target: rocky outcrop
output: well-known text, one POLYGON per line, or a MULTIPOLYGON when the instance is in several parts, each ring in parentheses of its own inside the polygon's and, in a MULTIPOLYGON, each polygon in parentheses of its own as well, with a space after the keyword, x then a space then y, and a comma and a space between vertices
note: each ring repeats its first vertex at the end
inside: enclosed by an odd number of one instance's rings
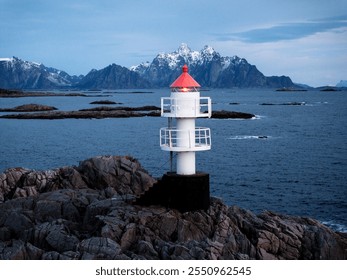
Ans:
POLYGON ((44 111, 48 111, 57 110, 57 108, 52 106, 43 105, 37 104, 25 104, 12 108, 0 108, 0 112, 27 112, 44 111))
MULTIPOLYGON (((161 108, 154 106, 128 107, 119 107, 101 106, 93 108, 86 109, 82 109, 78 111, 55 111, 34 113, 14 114, 4 115, 0 116, 0 118, 15 119, 61 119, 74 118, 78 119, 93 118, 117 118, 140 117, 149 116, 153 117, 157 117, 162 116, 160 112, 161 108)), ((256 116, 255 115, 248 113, 220 110, 222 111, 212 111, 212 118, 225 119, 250 119, 256 116)))
POLYGON ((10 168, 0 175, 0 202, 22 197, 35 196, 44 193, 61 189, 95 189, 104 191, 106 197, 110 197, 115 194, 120 195, 133 195, 142 193, 152 186, 155 181, 141 166, 139 162, 131 157, 109 156, 102 156, 89 159, 81 162, 78 167, 64 167, 54 170, 40 171, 36 171, 23 168, 10 168))
POLYGON ((121 104, 123 103, 120 103, 108 100, 98 100, 100 101, 96 101, 90 102, 90 104, 94 104, 105 105, 110 105, 121 104))
POLYGON ((211 118, 222 119, 250 119, 255 117, 255 115, 250 113, 239 112, 222 110, 220 111, 214 111, 213 110, 211 118))
POLYGON ((0 116, 0 118, 15 119, 67 119, 71 118, 80 119, 88 119, 95 118, 99 119, 104 118, 126 118, 133 117, 156 116, 160 116, 160 111, 155 111, 145 112, 148 110, 144 108, 143 110, 132 108, 127 108, 123 107, 121 108, 101 106, 103 107, 99 107, 90 109, 82 109, 78 111, 55 111, 34 113, 12 114, 0 116))
POLYGON ((229 207, 217 198, 211 198, 211 205, 207 211, 182 212, 160 206, 140 206, 133 203, 135 197, 140 195, 156 182, 141 166, 138 161, 130 157, 103 156, 85 160, 77 167, 63 167, 55 170, 37 171, 20 168, 9 169, 0 175, 0 259, 140 259, 347 259, 347 235, 340 233, 336 233, 313 219, 281 215, 269 212, 256 215, 249 211, 235 206, 229 207))

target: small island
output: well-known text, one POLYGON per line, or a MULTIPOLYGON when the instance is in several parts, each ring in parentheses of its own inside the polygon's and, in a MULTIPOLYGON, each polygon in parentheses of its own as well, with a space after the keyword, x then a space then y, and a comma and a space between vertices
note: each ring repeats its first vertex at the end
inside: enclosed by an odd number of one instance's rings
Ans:
POLYGON ((56 107, 44 105, 36 104, 24 104, 26 105, 22 105, 12 108, 0 108, 0 112, 30 112, 45 111, 49 111, 58 110, 56 107))
POLYGON ((94 101, 89 104, 96 105, 110 105, 123 104, 121 103, 120 103, 108 100, 101 100, 97 101, 94 101))
MULTIPOLYGON (((11 119, 51 119, 49 120, 58 119, 69 119, 73 118, 78 119, 90 119, 94 118, 98 119, 107 118, 118 118, 141 117, 160 117, 161 113, 160 114, 161 108, 159 107, 150 105, 137 107, 131 107, 117 106, 119 107, 102 106, 93 108, 83 109, 76 111, 61 111, 54 107, 51 108, 44 105, 29 104, 18 107, 3 110, 2 112, 25 112, 20 110, 24 108, 31 109, 30 112, 39 111, 43 112, 15 114, 3 115, 0 118, 11 119), (48 110, 41 110, 46 109, 48 110)), ((251 119, 256 116, 253 114, 240 112, 220 110, 222 111, 212 111, 212 118, 219 119, 251 119)))
POLYGON ((282 88, 276 89, 276 91, 281 92, 302 92, 307 91, 307 89, 299 88, 290 88, 284 87, 282 88))

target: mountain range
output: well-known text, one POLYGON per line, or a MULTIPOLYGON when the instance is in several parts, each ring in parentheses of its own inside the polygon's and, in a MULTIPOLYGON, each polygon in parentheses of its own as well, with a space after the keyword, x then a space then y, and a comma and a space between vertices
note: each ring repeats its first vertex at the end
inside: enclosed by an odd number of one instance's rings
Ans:
POLYGON ((72 76, 65 72, 51 67, 47 67, 42 64, 38 63, 25 61, 16 57, 10 58, 0 58, 0 88, 9 89, 51 89, 65 87, 70 87, 78 83, 84 76, 72 76))
POLYGON ((189 72, 199 83, 202 87, 219 88, 230 88, 234 87, 245 88, 252 88, 266 87, 271 88, 294 87, 295 85, 289 77, 285 76, 275 76, 267 77, 260 72, 255 65, 248 63, 246 59, 235 56, 230 57, 226 56, 222 56, 211 47, 206 45, 201 51, 192 51, 187 44, 181 44, 177 51, 169 53, 160 53, 154 58, 152 62, 147 62, 128 68, 116 64, 112 64, 102 69, 98 70, 93 69, 87 75, 71 76, 64 71, 45 66, 41 64, 22 60, 16 57, 10 58, 0 59, 0 88, 11 89, 54 89, 59 88, 92 89, 154 88, 163 87, 167 87, 178 77, 181 72, 181 67, 186 63, 189 68, 189 72))

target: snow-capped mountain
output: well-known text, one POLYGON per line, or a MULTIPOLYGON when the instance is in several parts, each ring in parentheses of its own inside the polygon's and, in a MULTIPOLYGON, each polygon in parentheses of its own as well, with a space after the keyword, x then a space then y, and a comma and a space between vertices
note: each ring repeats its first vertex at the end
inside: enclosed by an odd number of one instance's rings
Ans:
POLYGON ((181 74, 181 69, 184 64, 188 65, 190 74, 198 81, 201 86, 214 88, 249 87, 270 87, 274 88, 291 87, 295 86, 289 77, 283 76, 266 77, 255 66, 248 63, 246 59, 235 56, 229 57, 227 56, 223 57, 210 46, 205 46, 201 51, 194 51, 189 48, 187 44, 181 44, 176 51, 169 53, 160 53, 150 62, 142 63, 129 69, 113 63, 103 69, 97 70, 92 70, 85 76, 71 76, 65 72, 54 68, 47 67, 39 63, 25 61, 15 57, 11 58, 0 58, 0 88, 11 89, 51 89, 71 87, 76 88, 97 88, 99 89, 167 87, 181 74))
POLYGON ((227 57, 223 57, 210 46, 206 46, 200 51, 192 51, 187 44, 182 43, 176 52, 169 53, 159 53, 151 63, 143 63, 137 66, 130 67, 130 69, 139 73, 141 77, 151 82, 152 86, 159 87, 166 87, 170 85, 181 72, 181 67, 186 63, 189 68, 189 72, 202 86, 207 87, 227 88, 230 87, 288 87, 293 86, 291 79, 283 76, 279 77, 265 77, 255 66, 250 64, 243 58, 237 56, 227 57))
POLYGON ((65 72, 51 67, 45 67, 42 63, 31 62, 20 59, 16 57, 10 58, 0 58, 0 88, 7 88, 30 89, 49 89, 65 87, 69 87, 73 85, 79 81, 83 77, 79 76, 71 76, 65 72))
POLYGON ((341 80, 340 82, 336 84, 336 87, 347 87, 347 80, 341 80))

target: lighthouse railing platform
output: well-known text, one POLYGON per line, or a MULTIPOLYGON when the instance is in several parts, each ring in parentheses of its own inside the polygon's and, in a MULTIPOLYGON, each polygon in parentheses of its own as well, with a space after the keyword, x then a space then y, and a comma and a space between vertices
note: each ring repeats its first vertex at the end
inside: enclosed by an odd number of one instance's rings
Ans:
POLYGON ((161 116, 166 117, 174 117, 178 118, 181 117, 193 117, 197 118, 200 117, 206 117, 210 118, 212 113, 211 99, 208 97, 192 98, 190 99, 186 98, 182 100, 172 97, 162 97, 161 100, 161 116))
POLYGON ((160 146, 162 150, 169 151, 174 151, 178 152, 187 151, 202 151, 211 149, 211 137, 210 128, 200 127, 196 127, 194 131, 186 130, 179 130, 174 127, 170 128, 160 128, 160 146))

